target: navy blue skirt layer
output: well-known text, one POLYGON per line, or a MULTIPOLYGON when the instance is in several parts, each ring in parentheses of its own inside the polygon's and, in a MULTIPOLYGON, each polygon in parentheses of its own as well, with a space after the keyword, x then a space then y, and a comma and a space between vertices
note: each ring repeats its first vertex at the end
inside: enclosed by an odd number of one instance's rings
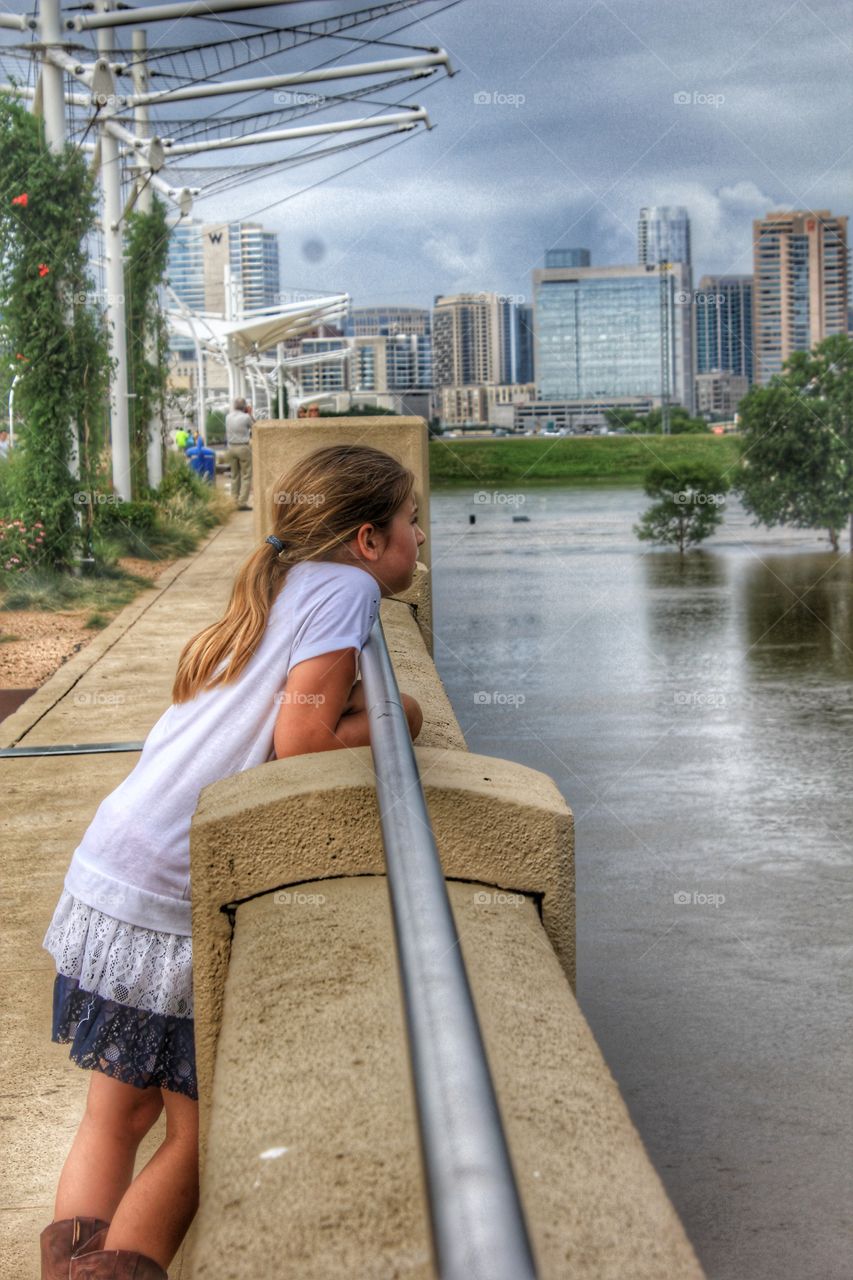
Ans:
POLYGON ((77 979, 57 972, 54 985, 52 1039, 56 1043, 71 1043, 70 1058, 83 1068, 99 1070, 121 1081, 142 1089, 154 1086, 181 1093, 193 1099, 198 1099, 193 1018, 167 1015, 125 1005, 81 988, 77 979))

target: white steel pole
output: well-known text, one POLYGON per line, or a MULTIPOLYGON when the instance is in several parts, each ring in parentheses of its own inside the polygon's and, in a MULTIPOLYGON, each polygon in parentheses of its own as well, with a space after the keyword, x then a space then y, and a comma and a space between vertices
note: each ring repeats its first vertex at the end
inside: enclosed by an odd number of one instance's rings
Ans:
POLYGON ((36 20, 29 15, 19 15, 7 13, 0 13, 0 28, 5 28, 18 31, 32 30, 36 29, 36 20))
MULTIPOLYGON (((401 71, 413 71, 428 75, 436 68, 443 65, 450 71, 448 53, 442 49, 429 54, 358 64, 321 68, 310 71, 283 74, 247 79, 216 82, 203 82, 190 86, 145 94, 145 101, 149 104, 180 101, 219 95, 257 91, 401 71)), ((122 100, 128 105, 135 105, 136 94, 122 100)), ((139 11, 132 11, 140 21, 139 11)), ((146 22, 149 10, 144 12, 146 22)))
POLYGON ((167 285, 167 292, 187 323, 195 346, 197 367, 197 406, 198 428, 206 444, 206 377, 203 348, 195 321, 194 313, 190 309, 177 295, 171 285, 167 285))
POLYGON ((250 390, 250 399, 253 416, 257 416, 257 411, 259 407, 258 393, 258 385, 256 380, 254 370, 247 361, 245 368, 250 390))
MULTIPOLYGON (((163 479, 162 451, 162 423, 155 412, 148 423, 147 471, 149 486, 157 488, 163 479)), ((137 94, 145 93, 148 87, 147 38, 145 30, 132 31, 132 74, 134 89, 137 94)), ((140 213, 150 214, 153 206, 153 195, 143 157, 137 153, 137 171, 136 182, 137 200, 136 207, 140 213)), ((150 135, 149 112, 147 106, 142 104, 134 108, 134 126, 137 137, 144 139, 150 135)), ((144 343, 146 360, 153 365, 157 359, 156 341, 154 335, 146 324, 144 343)))
POLYGON ((50 60, 48 50, 51 45, 60 45, 62 38, 60 0, 45 0, 40 7, 38 22, 38 32, 42 46, 40 58, 40 70, 45 131, 48 145, 53 152, 60 152, 65 145, 65 112, 63 71, 50 60))
POLYGON ((206 444, 206 395, 205 376, 204 353, 191 313, 187 310, 186 317, 193 339, 196 353, 197 373, 196 387, 197 399, 196 413, 198 430, 206 444))
MULTIPOLYGON (((233 402, 236 397, 243 394, 242 386, 239 380, 239 372, 233 359, 234 341, 233 337, 229 335, 225 341, 226 366, 228 371, 230 408, 233 407, 233 402)), ((223 313, 226 320, 234 319, 230 264, 226 262, 223 268, 223 313)))
POLYGON ((278 4, 297 3, 301 0, 188 0, 188 2, 150 6, 143 11, 139 10, 99 12, 92 15, 82 15, 66 20, 67 27, 78 31, 99 29, 131 24, 143 20, 147 23, 165 21, 194 16, 204 17, 211 14, 261 8, 278 4))
MULTIPOLYGON (((40 7, 37 30, 42 46, 40 58, 40 74, 42 107, 47 145, 53 153, 61 153, 65 145, 65 106, 64 73, 50 58, 51 47, 61 45, 62 33, 60 0, 46 0, 40 7)), ((77 479, 80 475, 80 455, 79 424, 72 420, 68 467, 70 475, 77 479)), ((64 306, 65 323, 70 327, 73 322, 73 310, 66 290, 60 286, 60 293, 65 293, 64 306)), ((78 509, 76 515, 78 527, 82 527, 82 512, 78 509)))
MULTIPOLYGON (((0 93, 7 96, 24 98, 30 100, 35 99, 38 95, 37 89, 33 86, 27 86, 15 84, 3 83, 0 87, 0 93)), ((91 106, 91 95, 77 94, 67 91, 64 95, 65 104, 71 104, 87 108, 91 106)), ((95 144, 82 144, 83 149, 91 149, 95 144)))
POLYGON ((420 107, 413 107, 409 112, 363 118, 249 134, 242 137, 223 138, 187 143, 173 143, 166 138, 162 143, 166 155, 186 155, 215 150, 256 145, 264 142, 281 141, 321 135, 327 135, 361 129, 394 126, 401 131, 415 127, 420 120, 431 128, 426 110, 420 107))
MULTIPOLYGON (((121 222, 123 211, 119 143, 103 123, 100 127, 101 153, 100 173, 103 197, 103 226, 106 266, 106 308, 110 355, 115 363, 110 385, 110 404, 112 475, 114 487, 122 499, 130 500, 132 496, 130 461, 129 398, 125 297, 124 292, 123 240, 121 222)), ((105 57, 112 43, 108 28, 98 32, 99 50, 105 57)), ((96 0, 105 11, 112 0, 96 0)))

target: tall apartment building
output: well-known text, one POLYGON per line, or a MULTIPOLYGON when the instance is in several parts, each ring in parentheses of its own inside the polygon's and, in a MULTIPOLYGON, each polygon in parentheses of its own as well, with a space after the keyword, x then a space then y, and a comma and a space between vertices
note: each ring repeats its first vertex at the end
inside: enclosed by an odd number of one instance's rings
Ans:
POLYGON ((655 266, 664 261, 691 264, 690 224, 687 209, 683 206, 649 206, 641 208, 638 223, 638 264, 655 266))
MULTIPOLYGON (((650 264, 563 269, 542 269, 533 271, 534 337, 534 369, 538 400, 551 402, 625 398, 659 398, 661 394, 662 334, 660 277, 657 266, 650 264)), ((690 263, 673 262, 666 276, 670 397, 692 412, 694 404, 690 275, 690 263)))
POLYGON ((753 342, 753 277, 749 275, 706 275, 701 278, 694 297, 694 338, 697 376, 715 371, 732 374, 745 378, 750 385, 754 378, 753 342))
POLYGON ((510 297, 489 292, 436 296, 432 316, 433 352, 433 377, 435 386, 501 385, 517 382, 524 362, 525 347, 529 345, 528 325, 524 323, 524 306, 510 297))
MULTIPOLYGON (((432 342, 429 310, 424 307, 386 307, 352 308, 344 324, 344 332, 348 338, 376 339, 376 352, 372 359, 387 368, 387 390, 426 389, 432 387, 432 342)), ((371 359, 365 354, 363 361, 371 359)))
POLYGON ((762 385, 781 372, 784 363, 795 350, 808 350, 828 336, 847 332, 848 282, 847 216, 835 216, 827 210, 771 212, 753 223, 754 285, 753 324, 756 381, 762 385))
POLYGON ((466 293, 449 296, 436 295, 432 315, 433 357, 434 386, 478 386, 505 381, 500 374, 506 362, 504 312, 497 295, 492 293, 466 293))
POLYGON ((176 294, 190 308, 225 314, 225 266, 229 265, 235 302, 244 312, 276 306, 280 300, 278 237, 255 223, 202 224, 197 222, 184 222, 173 228, 170 239, 167 271, 170 283, 176 294))

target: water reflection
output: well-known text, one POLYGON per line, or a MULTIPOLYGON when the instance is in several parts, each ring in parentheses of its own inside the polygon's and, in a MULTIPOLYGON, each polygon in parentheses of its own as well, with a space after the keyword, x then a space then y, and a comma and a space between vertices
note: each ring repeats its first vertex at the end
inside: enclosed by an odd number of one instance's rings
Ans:
POLYGON ((765 556, 762 561, 752 560, 743 576, 742 590, 744 626, 743 637, 745 650, 757 674, 775 669, 776 674, 803 674, 810 678, 821 672, 849 679, 853 671, 853 606, 853 562, 849 554, 800 554, 796 556, 765 556))

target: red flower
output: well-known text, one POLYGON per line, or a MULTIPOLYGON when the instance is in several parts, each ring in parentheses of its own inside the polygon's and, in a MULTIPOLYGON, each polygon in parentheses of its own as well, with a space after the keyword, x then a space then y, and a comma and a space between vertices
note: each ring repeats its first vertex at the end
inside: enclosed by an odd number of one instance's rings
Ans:
POLYGON ((13 198, 11 202, 13 206, 18 205, 26 208, 28 204, 28 193, 23 193, 13 198))
POLYGON ((28 361, 28 358, 23 355, 19 353, 17 354, 16 355, 16 359, 23 361, 28 361))
POLYGON ((38 270, 40 277, 46 276, 49 272, 50 268, 44 263, 39 263, 38 270))

